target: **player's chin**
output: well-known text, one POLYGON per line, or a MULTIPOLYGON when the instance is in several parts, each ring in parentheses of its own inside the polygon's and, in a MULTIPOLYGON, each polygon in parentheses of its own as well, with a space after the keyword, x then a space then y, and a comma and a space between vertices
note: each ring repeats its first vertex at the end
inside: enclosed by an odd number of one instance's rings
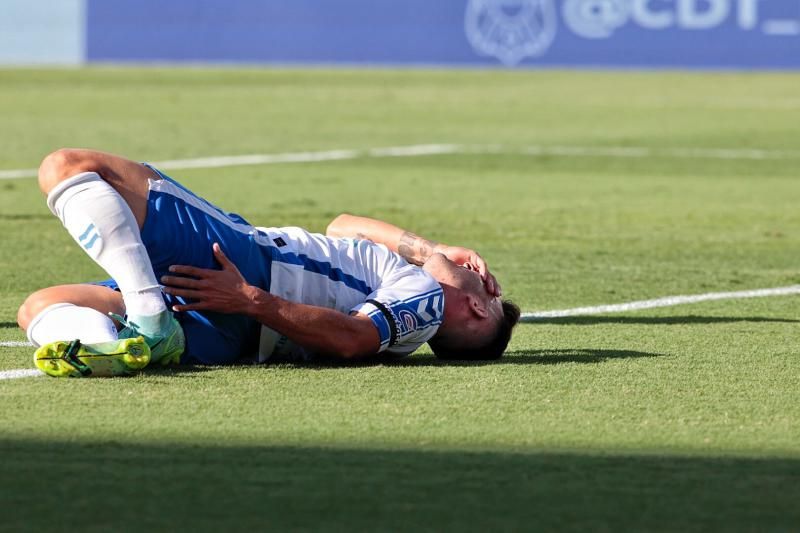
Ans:
POLYGON ((434 253, 423 263, 422 268, 432 274, 447 269, 454 268, 458 268, 456 265, 442 254, 438 253, 434 253))

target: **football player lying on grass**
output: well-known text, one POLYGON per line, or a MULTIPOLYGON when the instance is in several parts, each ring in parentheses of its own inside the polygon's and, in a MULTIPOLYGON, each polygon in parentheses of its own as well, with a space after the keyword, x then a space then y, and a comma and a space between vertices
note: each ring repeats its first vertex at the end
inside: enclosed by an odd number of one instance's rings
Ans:
POLYGON ((500 300, 501 288, 478 252, 465 248, 435 243, 381 221, 344 214, 331 221, 325 237, 299 228, 255 228, 238 215, 222 211, 153 167, 110 154, 86 150, 63 149, 46 156, 39 170, 39 184, 49 207, 80 246, 113 279, 95 283, 64 285, 42 289, 29 296, 19 309, 17 321, 37 348, 34 358, 37 367, 51 376, 124 375, 152 363, 227 364, 246 358, 265 360, 306 360, 316 353, 349 360, 379 355, 406 356, 427 341, 439 358, 492 359, 502 356, 520 312, 514 304, 500 300))

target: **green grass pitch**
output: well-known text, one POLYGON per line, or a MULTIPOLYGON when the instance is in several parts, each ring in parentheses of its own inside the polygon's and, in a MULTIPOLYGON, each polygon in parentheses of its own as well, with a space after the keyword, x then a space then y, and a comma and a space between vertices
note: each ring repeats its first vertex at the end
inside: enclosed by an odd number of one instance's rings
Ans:
MULTIPOLYGON (((128 379, 56 380, 43 378, 0 380, 0 530, 332 530, 786 531, 800 529, 800 311, 797 295, 759 299, 722 301, 618 314, 521 324, 504 360, 488 364, 440 364, 425 350, 396 365, 193 367, 148 372, 128 379)), ((144 160, 447 143, 506 146, 507 153, 459 154, 173 171, 173 177, 257 225, 300 225, 319 231, 340 211, 384 218, 437 240, 481 249, 509 295, 527 312, 615 303, 674 295, 800 285, 800 97, 800 76, 791 74, 612 73, 465 71, 180 70, 97 68, 80 70, 1 70, 0 80, 0 169, 33 168, 47 152, 64 145, 100 148, 144 160), (651 148, 644 157, 513 153, 526 146, 651 148), (680 149, 768 150, 766 158, 712 157, 680 149)), ((46 285, 104 278, 50 215, 32 179, 0 180, 0 342, 25 340, 15 324, 15 309, 29 292, 46 285)), ((32 368, 30 348, 0 347, 0 370, 32 368)))

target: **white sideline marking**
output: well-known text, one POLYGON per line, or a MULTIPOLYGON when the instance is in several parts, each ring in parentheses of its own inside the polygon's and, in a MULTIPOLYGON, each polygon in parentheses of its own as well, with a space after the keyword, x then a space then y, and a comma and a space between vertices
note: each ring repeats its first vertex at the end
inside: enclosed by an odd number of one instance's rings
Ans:
POLYGON ((0 347, 28 347, 33 346, 30 342, 24 341, 3 341, 5 342, 0 342, 0 347))
POLYGON ((0 380, 9 379, 15 379, 31 377, 37 377, 44 376, 45 374, 36 369, 13 369, 15 370, 0 371, 0 380))
POLYGON ((791 295, 800 294, 800 285, 765 289, 728 292, 709 293, 694 295, 687 295, 671 296, 655 299, 608 305, 526 313, 521 316, 521 320, 528 322, 534 322, 540 319, 592 315, 640 310, 689 304, 707 301, 731 299, 740 299, 791 295))
POLYGON ((461 153, 465 152, 465 147, 457 144, 433 144, 429 145, 419 145, 400 147, 374 148, 367 151, 367 155, 371 157, 409 157, 431 155, 437 155, 461 153))
MULTIPOLYGON (((695 148, 656 149, 644 147, 594 147, 556 146, 534 147, 522 148, 521 153, 529 155, 552 155, 566 157, 606 157, 629 158, 663 157, 681 159, 693 158, 731 160, 772 160, 796 158, 800 158, 800 151, 783 151, 756 149, 695 148)), ((501 147, 500 152, 506 152, 501 147)))
POLYGON ((264 154, 232 156, 210 157, 187 159, 168 160, 152 163, 155 167, 166 170, 200 168, 219 168, 223 167, 291 163, 306 163, 322 161, 330 161, 354 159, 361 156, 362 152, 355 150, 330 150, 332 151, 287 153, 279 154, 264 154))
MULTIPOLYGON (((598 157, 631 158, 661 157, 682 159, 693 158, 712 159, 761 160, 800 159, 800 151, 789 151, 754 149, 700 148, 685 148, 659 149, 643 147, 536 146, 518 147, 494 145, 424 144, 417 145, 375 148, 362 150, 352 149, 209 157, 170 160, 153 162, 154 166, 166 170, 210 168, 220 168, 232 166, 303 163, 357 159, 362 158, 407 157, 454 154, 496 153, 538 156, 547 155, 562 157, 598 157)), ((36 177, 38 169, 10 169, 0 171, 0 179, 15 179, 36 177)))
POLYGON ((28 178, 35 177, 39 174, 37 169, 17 169, 15 170, 6 170, 0 171, 0 179, 11 179, 28 178))
MULTIPOLYGON (((753 298, 775 296, 780 296, 800 294, 800 285, 765 289, 728 292, 708 293, 704 294, 672 296, 662 298, 609 305, 527 313, 522 314, 521 321, 526 322, 534 322, 539 319, 604 314, 673 306, 716 300, 753 298)), ((0 380, 42 376, 44 374, 37 370, 27 369, 14 369, 6 371, 0 371, 0 380)), ((31 343, 15 341, 0 342, 0 346, 32 346, 31 343)))
MULTIPOLYGON (((326 161, 349 160, 366 157, 410 157, 447 154, 464 152, 464 147, 450 144, 428 144, 405 146, 377 148, 365 150, 357 150, 351 149, 308 152, 293 152, 287 153, 208 157, 170 160, 152 162, 153 166, 165 170, 219 168, 234 166, 241 166, 296 163, 309 163, 326 161)), ((0 179, 12 179, 36 177, 38 173, 37 169, 0 170, 0 179)))

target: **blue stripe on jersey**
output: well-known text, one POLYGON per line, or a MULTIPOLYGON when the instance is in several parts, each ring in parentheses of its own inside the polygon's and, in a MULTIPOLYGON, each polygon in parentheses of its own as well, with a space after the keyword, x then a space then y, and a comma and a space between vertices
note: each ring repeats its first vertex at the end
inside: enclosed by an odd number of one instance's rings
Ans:
MULTIPOLYGON (((402 343, 404 337, 414 332, 426 329, 433 326, 437 326, 442 323, 444 304, 444 298, 442 289, 438 288, 420 295, 404 300, 385 303, 386 308, 394 316, 398 329, 398 343, 402 343)), ((371 312, 370 317, 377 326, 382 329, 380 323, 387 320, 371 312)), ((383 343, 386 338, 382 333, 381 342, 383 343)), ((385 327, 388 329, 391 325, 387 323, 385 327)))
POLYGON ((375 310, 368 315, 378 330, 381 347, 389 345, 391 337, 390 325, 388 323, 387 319, 383 315, 380 310, 375 310))
POLYGON ((290 252, 282 253, 277 247, 260 245, 267 248, 270 254, 270 258, 274 261, 295 265, 302 266, 304 270, 326 276, 333 281, 342 283, 346 286, 367 295, 372 293, 373 289, 368 286, 365 281, 346 273, 337 267, 333 267, 331 263, 313 259, 304 254, 297 254, 290 252))

